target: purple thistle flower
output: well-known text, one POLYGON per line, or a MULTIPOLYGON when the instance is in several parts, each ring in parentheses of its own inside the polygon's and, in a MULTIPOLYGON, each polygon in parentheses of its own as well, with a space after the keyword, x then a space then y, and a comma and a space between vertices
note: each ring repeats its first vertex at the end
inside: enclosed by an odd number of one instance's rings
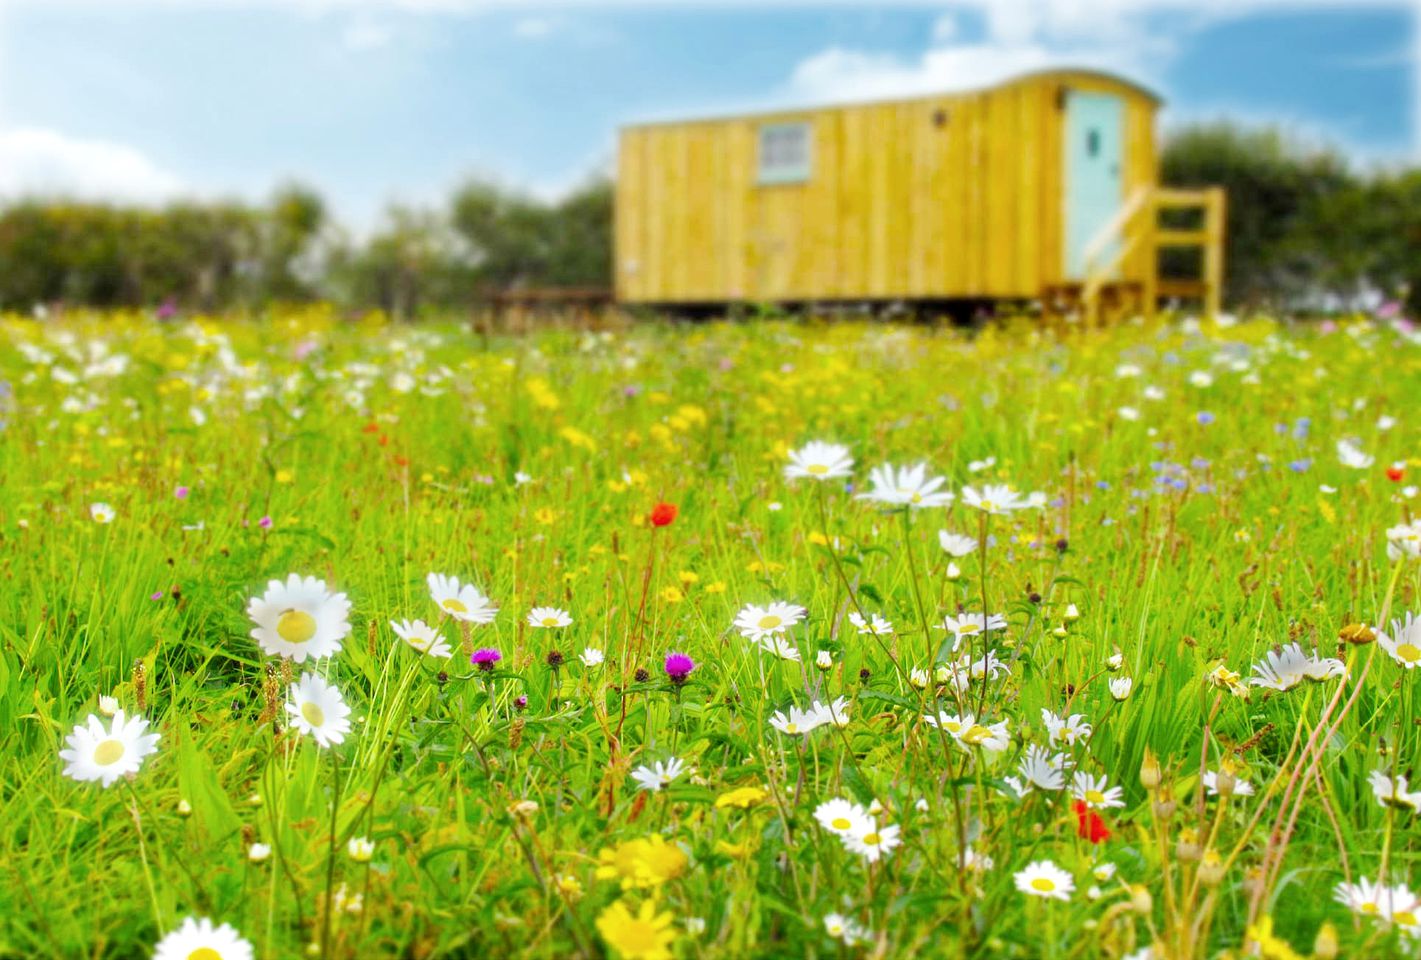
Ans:
POLYGON ((679 685, 685 682, 690 673, 694 670, 696 665, 691 657, 683 653, 673 652, 666 657, 664 667, 666 673, 672 682, 679 685))
POLYGON ((181 485, 174 488, 174 497, 181 500, 187 498, 189 494, 189 487, 181 485))
POLYGON ((268 529, 272 526, 273 522, 270 516, 263 516, 258 522, 259 527, 263 529, 268 529))
POLYGON ((471 663, 481 671, 490 672, 494 669, 496 664, 501 660, 501 652, 494 648, 481 648, 474 651, 470 658, 471 663))

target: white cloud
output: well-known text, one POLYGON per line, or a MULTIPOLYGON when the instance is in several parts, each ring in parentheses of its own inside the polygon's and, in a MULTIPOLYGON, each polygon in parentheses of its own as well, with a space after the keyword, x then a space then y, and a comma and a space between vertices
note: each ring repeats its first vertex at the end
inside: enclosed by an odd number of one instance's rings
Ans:
POLYGON ((1157 85, 1179 48, 1180 32, 1195 32, 1212 22, 1273 9, 1340 6, 1390 8, 1405 6, 1408 0, 1355 0, 1350 4, 1329 0, 959 0, 935 24, 922 53, 908 57, 842 47, 827 48, 797 63, 789 81, 789 94, 815 102, 851 101, 980 88, 1026 71, 1059 66, 1077 66, 1117 72, 1149 86, 1157 85), (984 25, 978 36, 967 40, 962 29, 966 13, 984 25), (1165 33, 1154 18, 1162 14, 1174 14, 1173 32, 1165 33))
POLYGON ((553 17, 540 16, 520 19, 513 25, 513 33, 520 38, 533 40, 545 38, 555 31, 560 24, 559 18, 553 17))
MULTIPOLYGON (((1078 30, 1074 15, 1058 20, 1048 7, 1049 1, 1031 9, 1026 3, 984 6, 985 34, 979 39, 963 41, 958 19, 950 14, 939 19, 922 54, 907 58, 839 47, 824 50, 798 63, 788 81, 793 95, 818 102, 861 100, 979 88, 1031 70, 1067 65, 1114 71, 1148 84, 1158 75, 1173 53, 1173 42, 1124 17, 1114 20, 1109 27, 1093 31, 1078 30)), ((1081 0, 1078 5, 1123 6, 1137 0, 1081 0)))
POLYGON ((376 49, 386 46, 391 41, 391 31, 386 27, 368 18, 359 17, 348 25, 342 35, 342 42, 347 49, 357 52, 376 49))
POLYGON ((0 196, 59 196, 80 199, 124 200, 145 203, 167 200, 185 191, 185 186, 179 177, 159 166, 134 147, 110 141, 70 137, 57 131, 35 128, 0 129, 0 196))

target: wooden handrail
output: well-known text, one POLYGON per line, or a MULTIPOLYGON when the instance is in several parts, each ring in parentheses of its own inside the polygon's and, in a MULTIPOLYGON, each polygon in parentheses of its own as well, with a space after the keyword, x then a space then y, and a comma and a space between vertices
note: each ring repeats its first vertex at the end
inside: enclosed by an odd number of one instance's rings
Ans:
MULTIPOLYGON (((1079 301, 1088 321, 1093 324, 1099 317, 1101 294, 1128 257, 1142 247, 1150 258, 1156 258, 1161 247, 1199 247, 1203 252, 1203 274, 1198 283, 1202 293, 1204 312, 1211 317, 1219 312, 1222 287, 1225 197, 1223 188, 1185 189, 1142 186, 1136 189, 1109 221, 1092 236, 1084 251, 1084 273, 1079 301), (1204 214, 1200 229, 1190 230, 1160 228, 1159 211, 1164 209, 1200 209, 1204 214), (1116 239, 1122 240, 1104 263, 1096 260, 1116 239)), ((1157 273, 1157 261, 1147 267, 1143 290, 1146 310, 1152 314, 1160 285, 1157 273)))

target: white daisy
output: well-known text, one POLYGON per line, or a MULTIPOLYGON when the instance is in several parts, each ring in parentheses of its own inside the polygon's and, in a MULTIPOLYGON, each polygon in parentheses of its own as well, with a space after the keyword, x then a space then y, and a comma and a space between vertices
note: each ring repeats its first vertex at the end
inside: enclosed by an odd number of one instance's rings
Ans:
POLYGON ((640 789, 655 792, 667 787, 675 780, 688 771, 689 767, 680 758, 672 757, 666 761, 658 761, 650 766, 642 765, 631 771, 631 777, 637 781, 640 789))
POLYGON ((787 714, 782 711, 777 711, 769 718, 769 723, 773 728, 786 735, 806 735, 827 722, 827 718, 814 709, 804 710, 791 706, 787 714))
POLYGON ((116 518, 116 511, 109 504, 102 502, 95 502, 90 504, 89 511, 92 519, 96 522, 102 524, 109 524, 116 518))
POLYGON ((1019 764, 1019 772, 1025 783, 1026 791, 1018 790, 1018 793, 1028 792, 1032 787, 1050 791, 1059 791, 1064 789, 1066 785, 1065 774, 1072 766, 1071 760, 1063 753, 1052 755, 1043 747, 1034 744, 1028 747, 1019 764))
POLYGON ((788 638, 782 635, 764 636, 759 642, 761 649, 783 660, 797 662, 801 660, 800 651, 788 638))
POLYGON ((1409 671, 1421 664, 1421 621, 1408 611, 1404 616, 1404 620, 1392 620, 1389 633, 1375 631, 1378 644, 1398 663, 1409 671))
POLYGON ((347 854, 354 861, 360 863, 367 863, 372 860, 375 848, 375 843, 366 837, 362 836, 351 837, 347 844, 347 854))
POLYGON ((584 649, 579 658, 585 667, 592 668, 599 666, 604 662, 605 658, 603 652, 599 649, 589 647, 584 649))
POLYGON ((1353 442, 1347 439, 1337 440, 1336 449, 1339 461, 1342 465, 1354 469, 1368 469, 1376 462, 1374 456, 1365 453, 1353 442))
POLYGON ((764 607, 748 603, 737 615, 734 624, 743 637, 757 641, 768 636, 781 634, 802 621, 806 613, 804 607, 780 601, 775 601, 764 607))
POLYGON ((960 662, 959 667, 965 669, 966 675, 971 681, 981 681, 989 678, 993 679, 1002 674, 1010 674, 1011 670, 1010 665, 998 657, 995 650, 990 650, 982 657, 968 662, 968 657, 964 656, 960 662))
POLYGON ((872 816, 860 805, 841 798, 835 798, 817 805, 813 815, 823 828, 839 835, 864 832, 873 825, 872 816))
POLYGON ((877 614, 872 614, 870 619, 866 620, 862 615, 856 612, 852 612, 847 615, 850 623, 857 628, 858 633, 872 635, 887 635, 893 633, 893 626, 891 622, 884 619, 877 614))
POLYGON ((1092 726, 1086 722, 1083 714, 1073 714, 1063 719, 1046 708, 1042 708, 1042 721, 1048 732, 1052 745, 1064 740, 1068 745, 1073 745, 1080 741, 1088 740, 1092 733, 1092 726))
POLYGON ((1376 800, 1384 807, 1390 806, 1415 811, 1421 808, 1421 792, 1408 792, 1408 779, 1404 776, 1390 777, 1380 769, 1372 772, 1369 779, 1376 800))
POLYGON ((1108 688, 1113 698, 1118 701, 1124 701, 1130 696, 1133 686, 1133 680, 1129 677, 1122 676, 1108 680, 1108 688))
POLYGON ((1284 691, 1289 690, 1306 679, 1318 681, 1345 674, 1345 665, 1341 660, 1333 658, 1320 658, 1315 654, 1304 654, 1299 643, 1294 642, 1277 651, 1269 651, 1263 660, 1253 666, 1255 676, 1249 679, 1249 684, 1284 691))
POLYGON ((155 946, 153 960, 252 960, 254 954, 252 945, 240 936, 236 930, 226 923, 216 926, 207 917, 195 918, 190 916, 185 918, 177 929, 169 933, 155 946))
POLYGON ((978 543, 976 538, 939 529, 938 537, 942 549, 952 557, 959 558, 969 555, 977 549, 978 543))
POLYGON ((312 735, 320 746, 327 747, 342 743, 350 729, 349 717, 350 711, 339 690, 317 675, 304 672, 298 683, 292 684, 290 692, 291 699, 285 706, 294 727, 302 733, 312 735))
POLYGON ((473 584, 462 584, 458 578, 431 572, 426 578, 432 599, 449 616, 459 621, 480 624, 492 623, 499 609, 480 591, 473 584))
POLYGON ((811 711, 818 716, 821 724, 842 727, 848 726, 850 719, 851 702, 845 697, 840 696, 826 704, 815 700, 811 706, 811 711))
POLYGON ((69 748, 59 751, 59 757, 65 761, 64 775, 81 782, 98 780, 105 789, 122 776, 137 773, 146 757, 155 752, 160 733, 145 733, 149 722, 137 714, 129 720, 122 709, 117 709, 107 731, 96 715, 90 713, 85 724, 76 725, 66 739, 69 748))
POLYGON ((572 624, 573 620, 567 612, 559 608, 547 607, 534 607, 530 612, 527 619, 529 626, 536 628, 563 628, 572 624))
POLYGON ((839 836, 846 849, 863 857, 870 863, 876 862, 901 843, 899 825, 894 825, 881 828, 871 821, 863 828, 839 836))
POLYGON ((1125 806, 1123 799, 1123 790, 1120 786, 1109 787, 1107 777, 1094 777, 1082 771, 1077 771, 1072 778, 1071 793, 1074 798, 1093 808, 1121 808, 1125 806))
POLYGON ((973 714, 969 713, 959 716, 940 711, 937 716, 925 715, 923 720, 931 726, 938 727, 948 733, 959 746, 966 750, 972 747, 980 747, 990 752, 999 752, 1006 749, 1010 742, 1006 719, 990 725, 979 723, 973 714))
POLYGON ((814 441, 788 453, 790 463, 784 467, 784 476, 791 480, 803 478, 823 480, 850 476, 854 461, 847 446, 836 444, 814 441))
POLYGON ((1030 494, 1025 497, 1005 485, 993 484, 978 489, 970 485, 963 487, 962 496, 964 505, 975 508, 991 515, 1001 515, 1036 506, 1035 494, 1030 494))
POLYGON ((999 614, 962 613, 955 616, 949 614, 938 627, 954 635, 953 653, 955 652, 963 639, 975 636, 982 633, 999 631, 1007 629, 1007 622, 1004 616, 999 614))
POLYGON ((1072 876, 1048 860, 1031 862, 1022 870, 1014 874, 1015 885, 1018 890, 1029 895, 1068 901, 1075 888, 1072 876))
POLYGON ((437 631, 420 620, 416 620, 390 621, 391 628, 396 635, 414 649, 429 656, 437 658, 448 658, 453 654, 449 645, 437 631))
POLYGON ((1421 557, 1421 520, 1407 524, 1402 524, 1387 529, 1386 533, 1388 561, 1395 562, 1405 556, 1414 559, 1421 557))
MULTIPOLYGON (((1254 796, 1255 788, 1248 780, 1231 774, 1234 779, 1234 785, 1232 789, 1232 796, 1254 796)), ((1205 772, 1202 778, 1208 796, 1219 796, 1218 781, 1219 773, 1211 770, 1205 772)))
POLYGON ((896 468, 891 464, 882 465, 871 471, 869 479, 872 486, 871 490, 858 494, 856 498, 893 505, 906 505, 913 509, 946 506, 956 498, 951 491, 939 489, 947 482, 942 476, 928 478, 926 463, 920 463, 910 467, 896 468))
POLYGON ((246 613, 256 625, 250 634, 267 655, 289 658, 298 665, 308 658, 320 660, 341 651, 342 641, 350 632, 349 616, 351 604, 344 593, 330 593, 324 582, 313 577, 303 578, 293 572, 286 581, 270 580, 264 594, 249 601, 246 613))
POLYGON ((1334 889, 1334 899, 1357 914, 1385 918, 1389 912, 1383 905, 1391 902, 1390 889, 1384 885, 1370 881, 1365 877, 1359 877, 1356 883, 1339 882, 1334 889))

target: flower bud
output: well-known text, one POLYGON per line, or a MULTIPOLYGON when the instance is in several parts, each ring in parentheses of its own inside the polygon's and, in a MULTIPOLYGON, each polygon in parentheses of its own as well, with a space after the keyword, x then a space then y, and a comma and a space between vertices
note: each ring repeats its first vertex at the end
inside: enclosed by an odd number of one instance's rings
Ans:
POLYGON ((957 581, 961 576, 961 569, 953 562, 949 561, 945 574, 945 579, 951 582, 957 581))
POLYGON ((1152 914, 1154 905, 1152 896, 1147 888, 1142 885, 1134 885, 1130 889, 1132 907, 1137 913, 1147 916, 1152 914))
POLYGON ((1218 885, 1224 877, 1225 873, 1224 865, 1220 856, 1216 850, 1211 849, 1206 851, 1200 863, 1198 874, 1199 881, 1207 887, 1213 887, 1218 885))
POLYGON ((1339 945, 1336 927, 1330 922, 1324 922, 1319 929, 1314 942, 1313 951, 1314 960, 1334 960, 1339 954, 1339 945))
POLYGON ((1203 851, 1198 841, 1197 833, 1192 829, 1186 829, 1181 831, 1175 847, 1175 854, 1181 861, 1192 862, 1200 859, 1203 851))
POLYGON ((1234 774, 1226 768, 1221 768, 1217 773, 1215 779, 1215 788, 1219 796, 1226 798, 1231 796, 1235 793, 1238 781, 1234 774))
POLYGON ((1157 799, 1153 805, 1153 811, 1156 818, 1162 821, 1166 821, 1170 819, 1174 813, 1176 808, 1176 801, 1169 799, 1157 799))
POLYGON ((1342 627, 1339 631, 1339 639, 1350 644, 1363 645, 1374 642, 1376 638, 1376 633, 1371 627, 1362 623, 1353 623, 1342 627))
POLYGON ((1139 774, 1140 784, 1148 790, 1153 790, 1159 786, 1162 776, 1159 761, 1147 747, 1139 774))

